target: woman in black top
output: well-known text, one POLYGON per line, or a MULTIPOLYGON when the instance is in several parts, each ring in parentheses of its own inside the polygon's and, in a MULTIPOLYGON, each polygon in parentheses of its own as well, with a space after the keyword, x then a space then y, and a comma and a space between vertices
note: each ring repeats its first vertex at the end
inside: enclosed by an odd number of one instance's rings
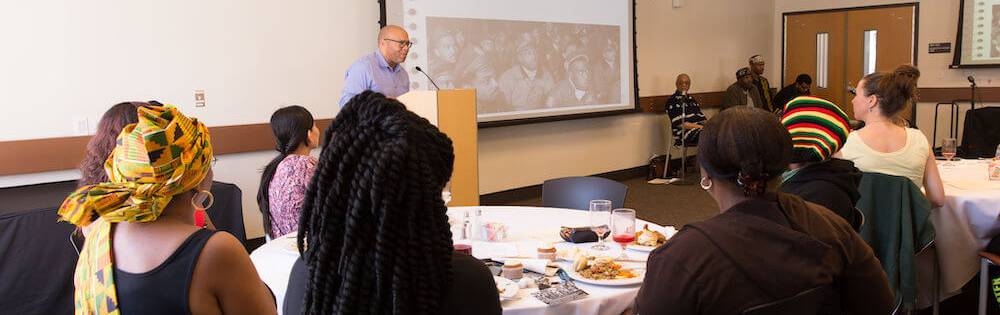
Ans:
POLYGON ((454 156, 450 139, 426 120, 409 111, 400 102, 368 90, 348 102, 325 133, 325 143, 303 206, 297 243, 303 255, 293 268, 285 300, 285 314, 501 314, 499 300, 492 277, 485 265, 466 255, 453 254, 451 235, 441 192, 451 175, 454 156))

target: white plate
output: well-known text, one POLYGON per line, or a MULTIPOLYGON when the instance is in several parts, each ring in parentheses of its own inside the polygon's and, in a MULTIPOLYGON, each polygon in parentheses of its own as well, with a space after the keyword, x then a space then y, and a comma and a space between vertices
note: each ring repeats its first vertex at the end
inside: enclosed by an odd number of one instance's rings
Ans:
POLYGON ((626 246, 626 249, 638 251, 643 252, 650 252, 659 247, 649 246, 647 246, 635 244, 634 243, 626 246))
POLYGON ((642 283, 645 275, 645 270, 633 268, 632 271, 638 275, 635 278, 608 280, 597 280, 586 278, 574 271, 566 270, 569 277, 576 281, 590 284, 608 286, 626 286, 640 284, 642 283))
POLYGON ((498 289, 498 294, 501 301, 512 300, 516 298, 518 293, 519 289, 518 283, 503 277, 495 276, 494 277, 495 282, 499 288, 504 288, 504 293, 500 294, 498 289))

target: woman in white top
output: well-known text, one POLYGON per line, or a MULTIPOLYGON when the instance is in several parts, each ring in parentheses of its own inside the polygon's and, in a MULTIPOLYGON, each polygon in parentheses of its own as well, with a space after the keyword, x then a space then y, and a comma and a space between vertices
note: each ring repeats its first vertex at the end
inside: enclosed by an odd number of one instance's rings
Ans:
POLYGON ((934 156, 926 137, 919 130, 907 127, 907 122, 900 116, 909 106, 915 103, 916 82, 920 74, 917 68, 907 65, 901 65, 891 73, 877 72, 865 76, 858 82, 852 104, 855 118, 865 122, 864 128, 850 134, 841 152, 844 159, 853 161, 858 168, 865 172, 873 172, 906 177, 925 190, 925 194, 933 207, 940 207, 944 201, 944 190, 934 156))

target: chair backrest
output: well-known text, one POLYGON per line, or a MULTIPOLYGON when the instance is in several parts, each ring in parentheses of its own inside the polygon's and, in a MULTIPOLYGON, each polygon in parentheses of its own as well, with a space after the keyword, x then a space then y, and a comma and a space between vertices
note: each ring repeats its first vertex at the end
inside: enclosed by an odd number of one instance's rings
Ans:
POLYGON ((827 298, 834 295, 832 289, 828 284, 803 291, 797 294, 787 298, 751 307, 742 311, 741 314, 748 315, 778 315, 789 314, 806 315, 819 314, 825 305, 824 303, 827 298))
POLYGON ((69 237, 75 228, 71 224, 58 221, 57 208, 40 210, 29 210, 0 214, 0 280, 0 313, 9 314, 73 314, 73 276, 78 256, 69 237))
POLYGON ((1000 108, 994 107, 989 107, 970 110, 966 113, 962 142, 962 157, 967 158, 993 157, 996 151, 997 145, 1000 144, 1000 124, 995 123, 1000 120, 1000 108))
POLYGON ((552 207, 584 210, 588 210, 590 201, 600 199, 611 200, 613 208, 622 208, 627 194, 627 186, 616 181, 599 177, 585 176, 583 177, 569 177, 547 180, 543 184, 542 191, 542 205, 546 207, 552 207))
POLYGON ((856 206, 864 215, 864 222, 859 233, 862 238, 872 249, 886 273, 890 287, 894 291, 897 303, 901 303, 904 308, 909 309, 915 306, 917 291, 915 254, 933 242, 935 233, 933 225, 930 219, 931 207, 929 202, 917 186, 907 177, 865 172, 859 185, 860 198, 856 206))

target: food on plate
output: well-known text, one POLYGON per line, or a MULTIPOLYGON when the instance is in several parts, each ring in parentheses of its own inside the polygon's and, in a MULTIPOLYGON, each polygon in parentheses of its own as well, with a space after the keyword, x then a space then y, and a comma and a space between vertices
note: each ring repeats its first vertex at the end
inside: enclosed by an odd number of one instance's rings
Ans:
POLYGON ((523 278, 524 267, 522 263, 518 261, 511 260, 504 263, 501 274, 505 278, 513 280, 517 280, 523 278))
POLYGON ((657 247, 666 243, 668 238, 663 234, 657 231, 650 230, 647 223, 642 230, 636 232, 636 237, 635 244, 644 246, 657 247))
POLYGON ((574 270, 584 278, 596 280, 612 280, 627 279, 637 277, 636 273, 629 269, 624 269, 620 264, 616 263, 611 259, 606 257, 593 258, 585 256, 579 256, 574 263, 574 270))
POLYGON ((537 248, 537 257, 540 259, 546 259, 551 261, 555 261, 557 256, 557 251, 555 247, 551 244, 547 244, 537 248))

